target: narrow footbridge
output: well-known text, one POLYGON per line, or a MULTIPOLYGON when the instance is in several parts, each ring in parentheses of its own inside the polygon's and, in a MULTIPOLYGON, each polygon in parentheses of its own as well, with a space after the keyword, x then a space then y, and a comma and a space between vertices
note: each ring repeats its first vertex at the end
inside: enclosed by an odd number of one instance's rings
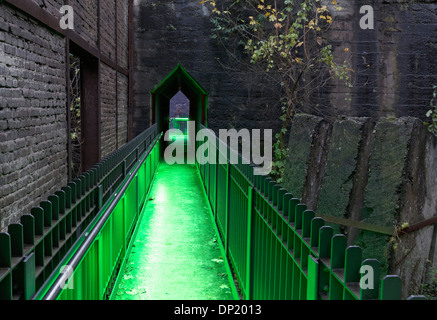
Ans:
POLYGON ((166 164, 162 157, 165 143, 163 134, 155 124, 116 152, 54 194, 27 215, 22 216, 20 223, 10 225, 7 233, 0 234, 0 298, 8 300, 28 299, 45 300, 162 299, 273 299, 277 300, 322 299, 401 299, 401 279, 397 276, 383 275, 378 261, 369 259, 363 261, 361 247, 348 245, 344 235, 333 234, 333 229, 289 192, 268 177, 254 175, 254 167, 250 165, 226 163, 188 164, 166 164), (372 272, 360 287, 362 265, 372 272))

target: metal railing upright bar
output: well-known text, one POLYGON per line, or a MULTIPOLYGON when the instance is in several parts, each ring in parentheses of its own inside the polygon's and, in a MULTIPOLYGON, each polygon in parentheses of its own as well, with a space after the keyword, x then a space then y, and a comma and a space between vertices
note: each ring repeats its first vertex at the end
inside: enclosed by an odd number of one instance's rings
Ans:
MULTIPOLYGON (((245 299, 284 300, 358 300, 372 299, 391 300, 401 299, 402 282, 399 276, 393 275, 382 276, 380 263, 373 259, 362 260, 362 249, 358 246, 347 246, 346 236, 334 233, 332 227, 325 225, 325 221, 319 217, 291 193, 269 177, 254 175, 254 166, 243 163, 240 155, 238 164, 230 163, 229 153, 234 152, 227 146, 226 163, 219 163, 220 150, 217 146, 224 143, 217 138, 215 145, 217 154, 216 163, 197 164, 206 193, 209 200, 225 251, 239 285, 242 294, 245 299), (360 286, 361 275, 360 270, 363 265, 373 269, 374 286, 360 286)), ((206 153, 215 146, 209 143, 209 147, 199 151, 206 153)), ((197 141, 196 149, 206 145, 204 141, 197 141)), ((413 296, 409 299, 424 299, 424 296, 413 296)), ((207 129, 200 124, 199 129, 207 129)))

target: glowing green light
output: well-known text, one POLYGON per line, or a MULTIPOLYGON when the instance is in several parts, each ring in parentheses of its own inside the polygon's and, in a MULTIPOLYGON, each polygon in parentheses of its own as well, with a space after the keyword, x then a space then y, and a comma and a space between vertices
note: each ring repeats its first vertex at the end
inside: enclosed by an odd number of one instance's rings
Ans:
POLYGON ((219 244, 210 213, 209 205, 205 197, 198 175, 198 171, 194 165, 169 165, 161 162, 132 250, 124 269, 121 274, 121 279, 115 299, 120 300, 164 300, 168 299, 185 300, 205 300, 212 299, 229 300, 235 298, 235 289, 227 271, 222 250, 219 244))

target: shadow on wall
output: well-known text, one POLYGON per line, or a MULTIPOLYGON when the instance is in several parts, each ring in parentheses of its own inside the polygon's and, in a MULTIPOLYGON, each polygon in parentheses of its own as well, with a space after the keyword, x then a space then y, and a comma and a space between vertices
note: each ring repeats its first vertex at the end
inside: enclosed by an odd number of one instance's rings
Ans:
POLYGON ((360 245, 363 249, 363 259, 374 258, 380 261, 387 273, 397 273, 405 284, 403 291, 403 297, 419 293, 427 278, 429 272, 437 262, 435 225, 426 223, 413 232, 399 232, 401 226, 412 226, 436 216, 437 207, 435 178, 437 174, 437 138, 428 132, 422 121, 412 117, 398 118, 382 118, 375 122, 369 118, 340 117, 332 124, 322 118, 304 114, 297 114, 291 128, 289 144, 289 152, 285 169, 283 186, 319 215, 332 224, 336 232, 345 234, 348 238, 349 245, 360 245))

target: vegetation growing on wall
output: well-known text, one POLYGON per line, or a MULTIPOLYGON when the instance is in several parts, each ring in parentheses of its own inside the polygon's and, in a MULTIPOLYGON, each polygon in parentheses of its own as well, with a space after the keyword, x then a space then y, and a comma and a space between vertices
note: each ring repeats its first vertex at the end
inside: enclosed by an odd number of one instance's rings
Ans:
MULTIPOLYGON (((274 159, 272 175, 280 184, 283 174, 285 157, 287 152, 285 140, 290 123, 299 106, 309 103, 311 95, 321 89, 333 78, 344 80, 346 85, 351 85, 351 69, 347 60, 340 63, 335 62, 332 47, 327 38, 327 33, 333 21, 330 10, 342 10, 335 0, 330 1, 329 9, 325 2, 318 0, 285 1, 267 0, 227 0, 220 2, 213 0, 200 1, 202 5, 209 5, 214 15, 212 19, 214 26, 213 37, 217 39, 227 48, 227 52, 239 63, 247 63, 257 68, 258 72, 263 72, 269 80, 269 85, 276 85, 281 86, 283 94, 282 99, 282 127, 276 136, 276 142, 274 146, 274 159), (237 47, 243 48, 243 54, 235 52, 237 47)), ((349 52, 349 48, 344 48, 345 52, 349 52)))
POLYGON ((430 110, 426 113, 427 118, 430 118, 430 122, 426 122, 424 123, 428 126, 428 130, 436 136, 437 136, 437 87, 435 84, 433 87, 434 90, 430 104, 430 110))
POLYGON ((71 150, 71 163, 72 177, 73 179, 79 177, 82 172, 81 159, 81 148, 82 144, 81 129, 81 93, 80 82, 81 84, 80 75, 80 59, 70 53, 70 110, 69 108, 70 116, 70 128, 71 150))

